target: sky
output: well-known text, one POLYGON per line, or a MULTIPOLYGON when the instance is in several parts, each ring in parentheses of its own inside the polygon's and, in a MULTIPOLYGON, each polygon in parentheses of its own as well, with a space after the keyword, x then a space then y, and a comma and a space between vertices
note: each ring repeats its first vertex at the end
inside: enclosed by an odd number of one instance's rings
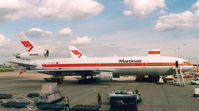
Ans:
POLYGON ((73 45, 80 49, 86 56, 90 57, 137 56, 146 56, 148 49, 161 49, 161 56, 175 56, 190 60, 197 60, 199 53, 199 0, 0 0, 0 63, 1 63, 14 58, 14 54, 20 53, 24 51, 23 47, 20 43, 18 38, 22 35, 27 36, 32 43, 39 48, 49 49, 50 53, 50 58, 71 57, 67 47, 73 45))

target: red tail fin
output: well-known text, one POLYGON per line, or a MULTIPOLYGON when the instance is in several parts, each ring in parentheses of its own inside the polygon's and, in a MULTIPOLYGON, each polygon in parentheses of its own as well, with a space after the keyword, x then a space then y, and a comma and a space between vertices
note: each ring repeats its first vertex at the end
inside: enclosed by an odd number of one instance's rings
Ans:
POLYGON ((34 46, 26 36, 24 33, 20 33, 19 35, 18 33, 18 38, 19 36, 20 41, 22 44, 27 50, 27 52, 30 52, 34 47, 34 46))

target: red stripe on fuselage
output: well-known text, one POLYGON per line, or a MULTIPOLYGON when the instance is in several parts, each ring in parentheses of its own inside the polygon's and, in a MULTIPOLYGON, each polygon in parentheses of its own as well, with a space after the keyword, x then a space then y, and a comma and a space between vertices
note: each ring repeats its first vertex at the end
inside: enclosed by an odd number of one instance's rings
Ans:
MULTIPOLYGON (((42 64, 42 67, 46 68, 51 67, 123 67, 130 66, 128 67, 133 66, 175 66, 175 63, 77 63, 75 64, 42 64)), ((179 64, 179 66, 193 66, 190 64, 179 64)))

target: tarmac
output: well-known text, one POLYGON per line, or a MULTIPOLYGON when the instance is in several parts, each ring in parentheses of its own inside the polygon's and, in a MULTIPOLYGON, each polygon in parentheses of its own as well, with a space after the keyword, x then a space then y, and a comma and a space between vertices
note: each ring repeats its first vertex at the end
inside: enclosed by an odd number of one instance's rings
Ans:
MULTIPOLYGON (((138 111, 199 111, 199 99, 193 97, 194 88, 198 85, 190 85, 191 78, 185 79, 186 83, 184 87, 175 86, 169 83, 162 85, 150 82, 139 82, 135 81, 135 77, 131 76, 127 77, 123 77, 119 79, 115 79, 111 82, 97 82, 89 84, 78 84, 78 76, 74 77, 68 77, 66 76, 63 84, 58 86, 61 92, 61 95, 70 97, 70 105, 71 107, 77 104, 93 105, 97 104, 97 93, 99 92, 102 97, 102 106, 100 111, 109 111, 109 103, 107 97, 108 92, 116 90, 121 90, 132 91, 137 89, 141 92, 141 96, 143 100, 142 102, 138 104, 138 111)), ((34 101, 38 100, 36 99, 25 96, 29 93, 39 93, 41 89, 41 86, 44 82, 43 78, 50 77, 49 75, 43 74, 26 72, 20 75, 16 72, 0 72, 0 94, 12 94, 14 98, 10 99, 2 100, 7 102, 10 101, 30 102, 31 104, 26 107, 28 108, 22 109, 10 109, 4 108, 0 105, 0 111, 17 111, 22 110, 26 111, 28 110, 32 111, 35 110, 39 111, 34 105, 34 101)))

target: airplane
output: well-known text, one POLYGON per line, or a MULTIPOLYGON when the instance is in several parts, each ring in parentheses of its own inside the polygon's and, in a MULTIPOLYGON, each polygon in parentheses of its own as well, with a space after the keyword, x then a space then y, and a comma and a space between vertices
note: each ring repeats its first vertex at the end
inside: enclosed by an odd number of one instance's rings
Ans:
POLYGON ((156 78, 161 76, 166 75, 173 73, 174 73, 176 65, 177 66, 181 67, 183 72, 186 71, 193 69, 193 65, 181 58, 174 57, 160 56, 160 51, 158 50, 149 50, 148 52, 148 56, 144 56, 138 57, 139 56, 125 57, 101 57, 89 58, 84 55, 73 47, 71 50, 77 50, 73 52, 73 54, 77 55, 72 57, 74 58, 66 58, 48 59, 50 58, 42 59, 32 59, 26 60, 8 61, 11 63, 16 64, 20 66, 26 67, 27 70, 30 71, 48 74, 53 76, 54 77, 73 76, 80 75, 84 81, 85 80, 90 76, 90 78, 94 78, 94 77, 101 81, 111 81, 113 77, 117 77, 119 75, 142 75, 140 76, 148 75, 156 78))
POLYGON ((47 58, 49 55, 49 50, 47 49, 40 49, 36 48, 36 46, 32 43, 31 42, 26 36, 26 35, 22 33, 21 32, 19 36, 20 42, 26 50, 26 52, 19 53, 14 55, 16 58, 24 60, 40 59, 47 58))

